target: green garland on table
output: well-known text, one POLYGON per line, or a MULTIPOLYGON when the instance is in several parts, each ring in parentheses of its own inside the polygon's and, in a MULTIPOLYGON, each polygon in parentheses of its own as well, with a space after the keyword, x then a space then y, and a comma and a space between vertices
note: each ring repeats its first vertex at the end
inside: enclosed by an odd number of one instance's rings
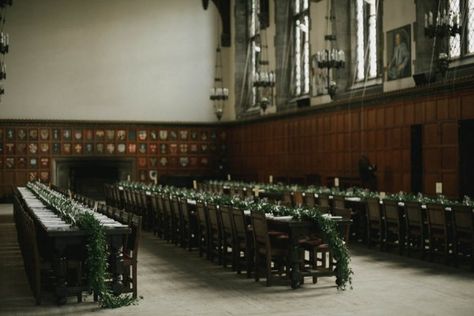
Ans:
POLYGON ((104 227, 100 223, 91 212, 83 209, 80 205, 58 192, 52 190, 45 185, 38 182, 31 182, 26 185, 41 201, 45 203, 62 219, 73 226, 76 226, 85 231, 87 236, 87 245, 86 243, 87 254, 86 263, 89 288, 98 295, 99 303, 102 308, 116 308, 138 303, 131 295, 114 295, 107 289, 106 280, 108 278, 107 267, 107 259, 109 255, 104 227))

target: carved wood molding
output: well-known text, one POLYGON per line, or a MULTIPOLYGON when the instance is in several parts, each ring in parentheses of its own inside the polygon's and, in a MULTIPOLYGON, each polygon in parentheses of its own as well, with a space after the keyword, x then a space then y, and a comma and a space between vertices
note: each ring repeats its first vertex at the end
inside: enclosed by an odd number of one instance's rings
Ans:
MULTIPOLYGON (((222 24, 221 43, 222 47, 231 47, 231 22, 230 5, 230 1, 222 0, 212 0, 219 12, 221 19, 222 24)), ((207 10, 209 4, 209 0, 202 0, 202 3, 204 10, 207 10)))

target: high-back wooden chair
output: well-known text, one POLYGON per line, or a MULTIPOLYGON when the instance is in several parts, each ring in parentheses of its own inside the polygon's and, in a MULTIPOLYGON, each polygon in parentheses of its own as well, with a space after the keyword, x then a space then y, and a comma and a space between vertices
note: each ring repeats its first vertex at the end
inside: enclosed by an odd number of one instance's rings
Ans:
POLYGON ((330 213, 331 206, 330 204, 329 195, 326 193, 322 193, 318 195, 318 205, 321 211, 323 212, 330 213))
POLYGON ((234 254, 234 261, 236 266, 235 270, 240 274, 244 266, 247 273, 247 277, 250 277, 252 269, 253 261, 253 245, 251 232, 248 228, 243 210, 238 208, 233 207, 231 211, 232 223, 233 227, 234 239, 234 245, 235 249, 234 254))
POLYGON ((172 241, 177 245, 181 245, 182 243, 183 221, 181 215, 180 207, 178 199, 178 197, 172 195, 171 200, 171 208, 172 214, 171 221, 172 237, 172 241))
POLYGON ((16 219, 16 225, 19 244, 23 259, 25 270, 29 284, 37 305, 41 304, 42 295, 41 286, 41 259, 39 254, 35 224, 33 220, 24 208, 21 202, 15 201, 17 205, 14 209, 14 216, 16 219))
POLYGON ((270 286, 272 282, 272 277, 273 271, 272 266, 272 262, 274 262, 280 273, 284 266, 288 267, 288 237, 283 234, 279 235, 275 234, 271 239, 269 232, 266 218, 264 213, 252 211, 251 214, 251 218, 254 246, 255 270, 255 281, 258 282, 260 278, 262 267, 265 272, 266 281, 266 285, 270 286))
POLYGON ((426 249, 425 240, 427 237, 427 229, 421 206, 419 202, 410 201, 405 203, 405 246, 407 251, 415 250, 420 252, 422 257, 424 257, 426 249))
POLYGON ((333 208, 341 209, 345 209, 346 208, 345 203, 345 197, 342 195, 334 195, 333 198, 333 208))
MULTIPOLYGON (((332 211, 332 215, 337 216, 341 216, 341 218, 347 220, 351 220, 352 218, 352 210, 349 208, 333 208, 332 211)), ((350 234, 350 224, 347 224, 342 227, 342 237, 347 244, 349 242, 350 234)))
POLYGON ((383 214, 384 234, 385 246, 393 246, 397 248, 399 254, 401 254, 403 249, 404 239, 402 235, 401 215, 399 211, 398 202, 394 200, 385 199, 383 202, 383 214))
POLYGON ((366 202, 367 226, 367 241, 370 248, 373 242, 379 244, 380 248, 383 248, 383 225, 382 221, 381 212, 380 202, 378 198, 368 198, 366 202))
POLYGON ((209 227, 209 243, 210 259, 213 260, 217 258, 219 264, 222 264, 222 238, 221 227, 220 223, 221 219, 219 217, 220 214, 217 209, 216 205, 212 204, 208 204, 207 209, 208 209, 209 227))
POLYGON ((163 207, 163 233, 164 239, 172 243, 173 239, 172 233, 173 231, 172 214, 170 197, 168 193, 164 193, 160 196, 162 197, 163 207))
POLYGON ((292 197, 292 203, 294 207, 301 207, 304 203, 303 195, 301 191, 294 191, 292 197))
POLYGON ((315 206, 316 205, 316 201, 315 198, 314 193, 306 192, 304 195, 304 205, 309 208, 311 208, 315 206))
POLYGON ((471 270, 474 270, 474 211, 472 207, 464 206, 452 206, 453 216, 453 222, 454 244, 454 252, 456 263, 457 264, 459 258, 470 258, 470 262, 471 270))
POLYGON ((194 219, 195 218, 191 217, 190 210, 188 206, 187 198, 181 197, 183 198, 179 198, 179 208, 181 213, 182 223, 182 247, 189 249, 187 250, 192 250, 196 243, 196 229, 194 219))
POLYGON ((197 240, 199 252, 200 256, 206 255, 206 258, 209 258, 210 254, 209 253, 209 225, 207 208, 203 202, 198 200, 196 203, 197 220, 198 228, 198 233, 197 240))
POLYGON ((283 193, 281 204, 285 206, 291 207, 292 205, 292 199, 291 192, 287 190, 286 189, 283 193))
POLYGON ((445 263, 449 263, 450 256, 449 253, 450 235, 449 235, 444 206, 440 204, 426 204, 426 210, 428 225, 429 249, 430 259, 433 259, 433 255, 439 255, 444 256, 445 263))
POLYGON ((125 292, 133 292, 133 298, 137 298, 138 286, 137 266, 138 262, 138 256, 142 225, 142 217, 135 215, 131 215, 130 224, 129 224, 131 231, 123 248, 123 267, 124 265, 123 283, 125 287, 125 292))
POLYGON ((236 268, 235 257, 234 250, 236 249, 233 230, 231 211, 230 207, 225 205, 221 205, 218 210, 220 213, 220 217, 222 225, 221 224, 222 252, 222 263, 225 268, 230 260, 232 265, 232 269, 235 270, 236 268))

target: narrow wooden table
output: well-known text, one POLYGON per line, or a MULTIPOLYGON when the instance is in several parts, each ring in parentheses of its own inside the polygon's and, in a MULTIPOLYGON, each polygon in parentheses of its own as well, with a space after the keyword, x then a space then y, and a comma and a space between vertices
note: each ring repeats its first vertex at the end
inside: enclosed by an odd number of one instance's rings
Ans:
MULTIPOLYGON (((52 265, 55 277, 55 282, 54 286, 58 304, 65 304, 67 296, 78 295, 83 291, 88 290, 85 286, 70 287, 66 282, 68 258, 73 254, 77 255, 77 249, 81 254, 86 254, 87 233, 77 227, 73 227, 62 219, 42 202, 28 189, 24 187, 18 187, 15 193, 21 201, 24 201, 28 211, 33 218, 37 227, 40 252, 51 260, 52 265)), ((122 287, 119 276, 123 266, 123 258, 120 250, 123 245, 124 239, 130 232, 130 228, 126 225, 120 223, 102 214, 90 210, 96 219, 98 219, 105 229, 110 255, 109 268, 111 272, 112 280, 112 291, 117 294, 121 293, 122 287)))

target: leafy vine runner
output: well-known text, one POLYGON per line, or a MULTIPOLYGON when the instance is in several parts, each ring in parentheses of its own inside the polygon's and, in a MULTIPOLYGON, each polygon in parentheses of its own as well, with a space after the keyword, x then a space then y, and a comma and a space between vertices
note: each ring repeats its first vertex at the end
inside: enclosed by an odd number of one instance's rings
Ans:
POLYGON ((133 299, 131 295, 115 295, 109 291, 106 285, 107 276, 107 258, 109 256, 104 228, 94 216, 91 210, 86 208, 58 192, 52 190, 45 185, 39 182, 31 182, 26 185, 39 199, 53 210, 62 219, 71 225, 75 225, 87 233, 87 255, 86 264, 87 268, 88 284, 90 288, 98 297, 101 308, 116 308, 138 303, 136 299, 133 299))

